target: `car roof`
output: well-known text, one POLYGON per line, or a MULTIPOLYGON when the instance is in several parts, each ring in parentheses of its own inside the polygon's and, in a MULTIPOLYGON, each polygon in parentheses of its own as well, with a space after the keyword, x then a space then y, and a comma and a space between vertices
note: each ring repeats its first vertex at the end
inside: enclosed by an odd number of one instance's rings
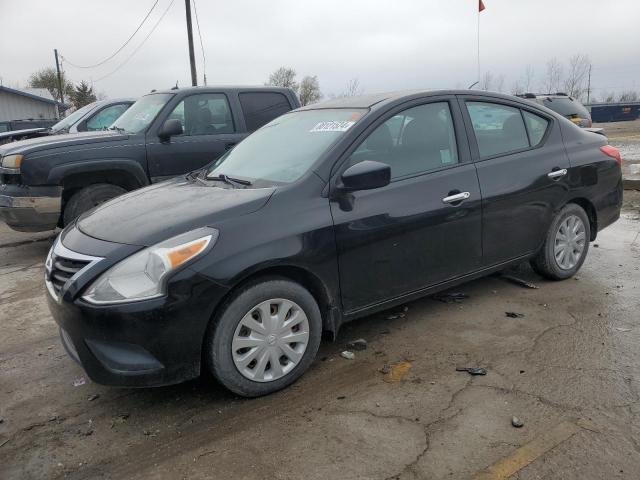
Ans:
POLYGON ((152 91, 147 94, 165 94, 170 93, 170 94, 195 92, 200 93, 218 93, 221 91, 232 91, 236 92, 249 91, 258 91, 262 90, 267 91, 272 91, 284 93, 289 93, 293 90, 289 88, 272 86, 266 86, 262 85, 252 86, 224 85, 216 85, 214 86, 207 86, 185 87, 176 88, 152 91))
POLYGON ((295 111, 341 108, 348 109, 359 109, 364 108, 371 109, 378 108, 391 103, 398 103, 415 98, 434 96, 455 95, 468 95, 507 100, 516 100, 522 102, 522 98, 512 96, 496 92, 492 92, 475 90, 467 90, 454 89, 450 90, 420 90, 398 91, 350 97, 335 98, 327 101, 304 106, 295 111))

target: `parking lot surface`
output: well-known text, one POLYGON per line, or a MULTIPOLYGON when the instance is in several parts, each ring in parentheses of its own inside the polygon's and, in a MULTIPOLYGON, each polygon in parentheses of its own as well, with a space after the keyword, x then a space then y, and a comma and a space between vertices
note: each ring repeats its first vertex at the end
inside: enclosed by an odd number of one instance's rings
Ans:
POLYGON ((452 291, 469 295, 458 303, 446 303, 428 298, 345 325, 336 342, 325 341, 311 370, 293 387, 270 396, 251 400, 237 398, 207 378, 176 386, 153 389, 120 389, 97 386, 67 357, 45 303, 43 261, 52 239, 51 234, 17 234, 0 225, 0 456, 0 478, 87 478, 388 479, 461 479, 465 478, 566 479, 640 479, 640 194, 627 191, 622 220, 600 233, 577 277, 560 283, 541 280, 526 265, 510 273, 539 287, 526 288, 495 276, 463 285, 452 291), (349 360, 339 356, 349 341, 360 338, 368 340, 368 348, 349 360), (456 371, 456 367, 485 367, 485 377, 456 371), (520 429, 511 426, 514 415, 525 424, 520 429))

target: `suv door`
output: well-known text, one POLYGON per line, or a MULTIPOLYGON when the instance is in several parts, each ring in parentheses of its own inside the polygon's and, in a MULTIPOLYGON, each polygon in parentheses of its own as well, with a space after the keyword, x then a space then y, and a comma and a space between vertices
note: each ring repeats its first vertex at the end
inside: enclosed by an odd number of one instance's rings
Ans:
POLYGON ((158 181, 198 169, 215 160, 227 150, 243 139, 246 135, 237 131, 229 101, 224 93, 201 93, 184 96, 165 116, 147 136, 147 152, 149 173, 153 182, 158 181), (182 124, 185 133, 162 141, 157 135, 165 120, 178 119, 182 124))
POLYGON ((347 313, 419 290, 478 269, 481 263, 481 198, 475 166, 471 163, 459 109, 453 97, 437 97, 427 102, 423 99, 396 108, 367 130, 361 141, 352 148, 338 173, 363 160, 373 160, 391 165, 391 183, 384 188, 352 192, 348 206, 337 199, 330 201, 338 252, 339 271, 343 305, 347 313))
POLYGON ((479 178, 482 194, 483 224, 483 265, 491 266, 533 253, 541 246, 554 212, 566 202, 569 189, 568 178, 569 161, 565 151, 559 127, 552 116, 508 100, 498 101, 481 97, 461 96, 461 105, 470 136, 470 143, 479 178))

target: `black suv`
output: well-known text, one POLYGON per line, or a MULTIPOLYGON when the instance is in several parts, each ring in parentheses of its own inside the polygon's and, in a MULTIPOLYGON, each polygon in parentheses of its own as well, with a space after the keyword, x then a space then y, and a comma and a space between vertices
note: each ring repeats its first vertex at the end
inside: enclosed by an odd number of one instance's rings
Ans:
POLYGON ((576 99, 564 93, 543 94, 526 93, 518 96, 522 98, 528 99, 546 107, 567 118, 581 128, 592 128, 592 120, 589 111, 576 99))
POLYGON ((275 118, 299 106, 299 101, 291 89, 272 87, 195 87, 154 92, 140 98, 106 131, 79 133, 32 139, 0 146, 0 215, 12 229, 23 231, 42 231, 65 225, 84 212, 125 192, 197 169, 215 160, 253 131, 275 118))

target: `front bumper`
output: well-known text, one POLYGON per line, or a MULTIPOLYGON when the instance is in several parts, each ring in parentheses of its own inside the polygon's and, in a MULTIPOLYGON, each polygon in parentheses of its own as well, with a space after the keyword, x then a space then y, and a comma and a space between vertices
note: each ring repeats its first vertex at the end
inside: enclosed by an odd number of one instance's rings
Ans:
MULTIPOLYGON (((103 385, 138 387, 160 386, 178 383, 199 376, 203 342, 207 327, 215 308, 225 293, 226 289, 189 269, 182 270, 170 279, 167 296, 144 301, 113 305, 93 305, 83 300, 81 296, 88 285, 99 275, 122 258, 111 258, 103 252, 90 248, 81 253, 104 257, 104 265, 99 261, 92 265, 89 272, 80 273, 69 280, 59 295, 52 295, 53 291, 49 288, 48 300, 49 308, 60 329, 62 343, 70 356, 81 365, 92 380, 103 385)), ((88 246, 106 243, 81 235, 74 228, 73 238, 84 237, 88 246)))
POLYGON ((61 211, 61 187, 51 186, 32 187, 20 185, 0 184, 0 218, 6 222, 14 230, 27 232, 53 230, 57 227, 61 211))

